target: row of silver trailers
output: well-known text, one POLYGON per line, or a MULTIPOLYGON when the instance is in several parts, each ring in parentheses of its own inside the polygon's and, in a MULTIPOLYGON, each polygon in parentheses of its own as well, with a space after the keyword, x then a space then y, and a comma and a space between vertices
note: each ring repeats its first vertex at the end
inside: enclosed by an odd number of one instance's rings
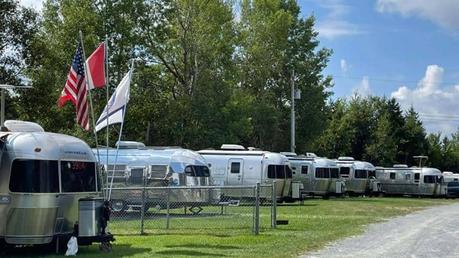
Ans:
POLYGON ((328 196, 348 194, 361 195, 382 194, 441 196, 456 195, 459 177, 452 173, 443 173, 433 168, 411 168, 399 166, 391 168, 378 168, 369 163, 343 157, 336 160, 318 157, 311 153, 300 155, 293 153, 277 153, 228 144, 222 146, 220 150, 202 150, 197 152, 177 147, 149 147, 137 142, 118 142, 119 149, 103 148, 91 149, 84 141, 71 136, 47 132, 35 123, 20 121, 6 121, 4 131, 0 132, 0 245, 27 245, 63 243, 73 234, 77 234, 81 245, 101 241, 100 208, 102 201, 110 195, 112 210, 120 212, 139 206, 141 194, 134 192, 145 186, 158 188, 154 191, 149 191, 145 205, 161 208, 167 187, 196 188, 210 186, 231 186, 235 187, 217 196, 205 191, 175 191, 167 198, 171 204, 203 206, 220 201, 222 197, 234 196, 244 199, 244 191, 234 191, 239 186, 253 186, 257 183, 275 185, 275 196, 279 202, 302 199, 308 196, 328 196), (102 191, 107 189, 107 185, 113 185, 112 191, 102 191), (99 174, 98 167, 104 168, 99 174))

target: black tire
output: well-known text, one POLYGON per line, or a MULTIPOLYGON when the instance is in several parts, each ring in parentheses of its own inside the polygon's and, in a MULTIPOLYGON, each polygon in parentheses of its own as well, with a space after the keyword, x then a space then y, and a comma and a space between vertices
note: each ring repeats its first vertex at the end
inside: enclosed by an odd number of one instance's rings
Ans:
POLYGON ((127 205, 125 201, 121 200, 111 200, 111 201, 110 205, 114 213, 115 212, 125 212, 127 209, 127 205))

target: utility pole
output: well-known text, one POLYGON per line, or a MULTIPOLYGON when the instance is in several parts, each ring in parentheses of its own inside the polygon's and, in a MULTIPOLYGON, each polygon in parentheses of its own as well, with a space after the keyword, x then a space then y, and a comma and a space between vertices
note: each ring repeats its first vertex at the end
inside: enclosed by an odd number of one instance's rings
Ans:
POLYGON ((292 72, 291 81, 291 152, 295 152, 295 94, 294 75, 294 71, 292 72))
POLYGON ((5 92, 7 89, 11 89, 20 88, 27 89, 32 88, 32 86, 16 85, 14 85, 0 84, 1 97, 0 110, 0 122, 1 128, 4 128, 5 114, 5 92))
POLYGON ((292 71, 291 84, 291 152, 295 152, 296 145, 295 142, 295 99, 300 99, 301 97, 301 92, 299 89, 295 89, 295 75, 294 71, 292 71))

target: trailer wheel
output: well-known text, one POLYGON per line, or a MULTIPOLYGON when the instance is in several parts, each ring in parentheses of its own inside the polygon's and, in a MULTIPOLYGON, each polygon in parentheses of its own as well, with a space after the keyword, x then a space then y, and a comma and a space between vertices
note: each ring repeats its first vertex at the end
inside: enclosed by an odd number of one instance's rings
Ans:
POLYGON ((126 211, 127 206, 125 202, 122 200, 112 200, 111 203, 111 207, 114 212, 122 212, 126 211))
POLYGON ((108 241, 104 242, 106 241, 102 242, 101 242, 99 246, 99 250, 103 251, 104 252, 111 252, 112 250, 112 244, 108 241))
POLYGON ((6 257, 7 249, 7 245, 4 239, 0 239, 0 256, 4 256, 5 255, 6 257))

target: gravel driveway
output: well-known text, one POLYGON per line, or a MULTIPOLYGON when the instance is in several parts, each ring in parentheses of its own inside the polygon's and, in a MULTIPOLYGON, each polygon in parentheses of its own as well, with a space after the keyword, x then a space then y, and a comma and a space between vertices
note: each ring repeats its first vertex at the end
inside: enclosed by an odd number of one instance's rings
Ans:
POLYGON ((311 257, 400 257, 409 257, 413 258, 422 257, 459 257, 459 204, 438 206, 404 216, 395 218, 386 222, 370 225, 364 234, 357 236, 344 239, 334 243, 317 252, 304 254, 302 258, 311 257))

